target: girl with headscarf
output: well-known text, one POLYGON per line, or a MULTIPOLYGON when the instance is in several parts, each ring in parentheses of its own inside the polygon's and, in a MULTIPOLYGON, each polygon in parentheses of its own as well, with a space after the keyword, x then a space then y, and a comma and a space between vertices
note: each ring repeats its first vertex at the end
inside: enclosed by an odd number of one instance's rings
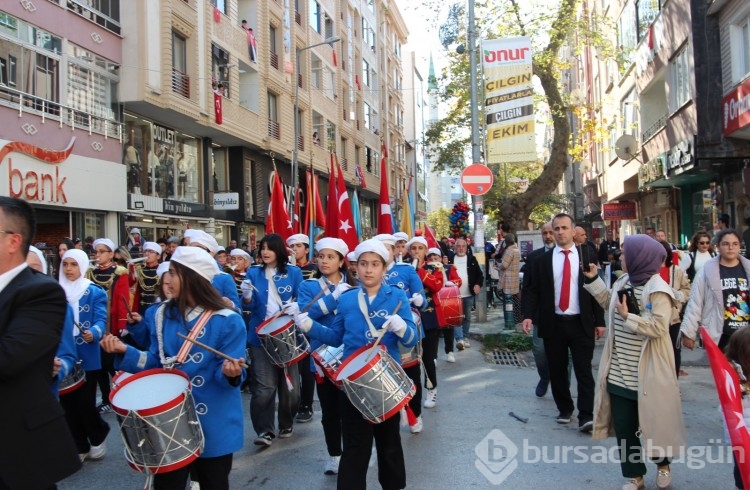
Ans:
POLYGON ((89 258, 84 251, 73 248, 63 254, 59 276, 59 281, 66 294, 67 300, 73 312, 74 332, 77 354, 86 373, 86 381, 81 388, 60 396, 60 401, 66 413, 66 417, 81 459, 101 459, 106 453, 105 440, 109 431, 109 426, 101 417, 96 407, 96 387, 101 368, 101 353, 98 343, 106 332, 107 310, 107 296, 105 291, 84 277, 84 272, 89 268, 89 258))
POLYGON ((609 291, 598 275, 596 265, 591 265, 584 272, 586 279, 584 286, 607 312, 609 332, 601 358, 595 393, 593 438, 600 439, 617 436, 622 474, 627 480, 622 490, 636 490, 644 488, 645 465, 641 458, 641 442, 639 436, 646 442, 643 452, 657 464, 657 488, 667 488, 671 482, 670 460, 682 453, 685 443, 685 431, 669 331, 673 308, 676 304, 674 291, 660 276, 660 269, 666 257, 666 251, 660 243, 647 235, 635 235, 625 238, 621 258, 623 274, 609 291))

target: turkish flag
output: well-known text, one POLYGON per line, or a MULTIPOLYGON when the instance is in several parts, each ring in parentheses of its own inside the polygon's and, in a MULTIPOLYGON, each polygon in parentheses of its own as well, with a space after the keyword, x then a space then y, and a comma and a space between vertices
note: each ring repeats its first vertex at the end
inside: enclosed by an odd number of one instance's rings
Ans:
POLYGON ((380 159, 380 199, 378 209, 378 235, 384 233, 393 234, 393 213, 391 210, 391 199, 388 193, 388 170, 385 163, 385 158, 388 152, 386 150, 384 145, 382 151, 383 155, 380 159))
POLYGON ((283 192, 282 184, 279 176, 278 171, 274 171, 274 181, 270 199, 269 212, 266 223, 266 234, 273 233, 280 235, 285 242, 293 233, 292 224, 287 210, 283 192))
POLYGON ((222 96, 218 93, 215 92, 214 95, 215 120, 217 124, 221 125, 223 121, 222 100, 222 96))
POLYGON ((424 224, 425 231, 424 236, 428 244, 428 248, 440 248, 434 232, 427 224, 424 224))
POLYGON ((715 382, 723 415, 743 481, 745 488, 750 484, 750 434, 746 425, 741 401, 742 395, 738 374, 711 338, 705 327, 701 327, 700 331, 715 382))
POLYGON ((334 47, 332 51, 333 55, 333 63, 334 67, 337 67, 338 65, 337 60, 337 56, 335 48, 334 47))
POLYGON ((339 224, 337 187, 336 180, 336 172, 334 164, 334 156, 331 152, 330 159, 330 168, 328 194, 326 210, 326 216, 325 237, 339 238, 339 234, 338 230, 339 224))
POLYGON ((220 10, 216 7, 214 7, 213 11, 214 15, 214 19, 216 23, 220 23, 221 18, 221 14, 220 10))
POLYGON ((338 205, 338 238, 345 241, 350 250, 354 250, 359 243, 359 241, 354 221, 352 209, 347 190, 345 181, 340 167, 337 161, 337 183, 338 205))
POLYGON ((319 191, 319 184, 318 175, 314 175, 313 184, 313 193, 315 197, 315 213, 314 217, 316 226, 325 229, 326 225, 326 221, 321 199, 319 191))

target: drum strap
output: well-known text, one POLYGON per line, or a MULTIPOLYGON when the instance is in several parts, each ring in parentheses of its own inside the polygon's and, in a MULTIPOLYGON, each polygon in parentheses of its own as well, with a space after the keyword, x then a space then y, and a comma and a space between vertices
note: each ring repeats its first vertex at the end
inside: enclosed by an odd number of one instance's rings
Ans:
POLYGON ((276 302, 279 306, 279 308, 283 308, 284 305, 281 299, 273 277, 273 269, 266 269, 266 277, 269 283, 269 292, 272 300, 276 302))
MULTIPOLYGON (((193 344, 186 339, 178 352, 177 356, 166 357, 164 349, 163 330, 164 326, 163 322, 164 312, 166 304, 159 307, 155 316, 156 329, 160 361, 163 366, 167 367, 171 367, 175 364, 180 364, 184 362, 193 344)), ((206 309, 201 315, 196 323, 189 333, 188 338, 194 340, 198 337, 208 321, 215 312, 206 309)))
MULTIPOLYGON (((198 337, 209 320, 215 312, 214 311, 206 310, 201 315, 195 325, 191 330, 187 338, 194 341, 198 337)), ((189 340, 185 340, 177 355, 176 363, 183 364, 193 345, 189 340)))
POLYGON ((365 319, 372 337, 372 338, 376 338, 384 333, 375 328, 371 321, 365 299, 365 292, 363 288, 358 294, 358 302, 360 310, 363 315, 365 319))
MULTIPOLYGON (((319 277, 318 281, 324 294, 324 296, 332 294, 328 285, 328 284, 327 280, 323 277, 319 277)), ((322 301, 323 308, 320 308, 326 313, 326 309, 325 304, 322 299, 318 301, 322 301)), ((334 314, 337 314, 337 309, 336 307, 333 311, 334 314)))

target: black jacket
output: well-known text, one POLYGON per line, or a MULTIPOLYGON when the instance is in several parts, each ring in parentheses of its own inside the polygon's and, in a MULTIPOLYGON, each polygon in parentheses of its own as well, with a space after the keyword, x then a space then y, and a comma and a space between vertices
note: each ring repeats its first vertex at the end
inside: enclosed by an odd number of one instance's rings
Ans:
MULTIPOLYGON (((471 253, 467 253, 467 272, 469 281, 469 289, 473 297, 474 294, 473 288, 476 284, 481 288, 483 285, 484 277, 477 260, 471 253)), ((449 263, 454 264, 455 254, 449 257, 449 263)))

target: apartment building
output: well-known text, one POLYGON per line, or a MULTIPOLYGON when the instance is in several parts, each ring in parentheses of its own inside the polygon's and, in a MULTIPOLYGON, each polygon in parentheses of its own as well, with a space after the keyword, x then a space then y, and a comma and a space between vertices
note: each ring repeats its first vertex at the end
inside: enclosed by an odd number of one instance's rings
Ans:
POLYGON ((424 141, 428 115, 427 84, 418 67, 417 52, 410 51, 405 53, 404 60, 404 68, 405 80, 403 90, 405 101, 405 133, 406 165, 411 184, 410 188, 412 200, 415 225, 418 229, 426 221, 428 210, 428 188, 429 176, 425 162, 425 156, 424 141))

